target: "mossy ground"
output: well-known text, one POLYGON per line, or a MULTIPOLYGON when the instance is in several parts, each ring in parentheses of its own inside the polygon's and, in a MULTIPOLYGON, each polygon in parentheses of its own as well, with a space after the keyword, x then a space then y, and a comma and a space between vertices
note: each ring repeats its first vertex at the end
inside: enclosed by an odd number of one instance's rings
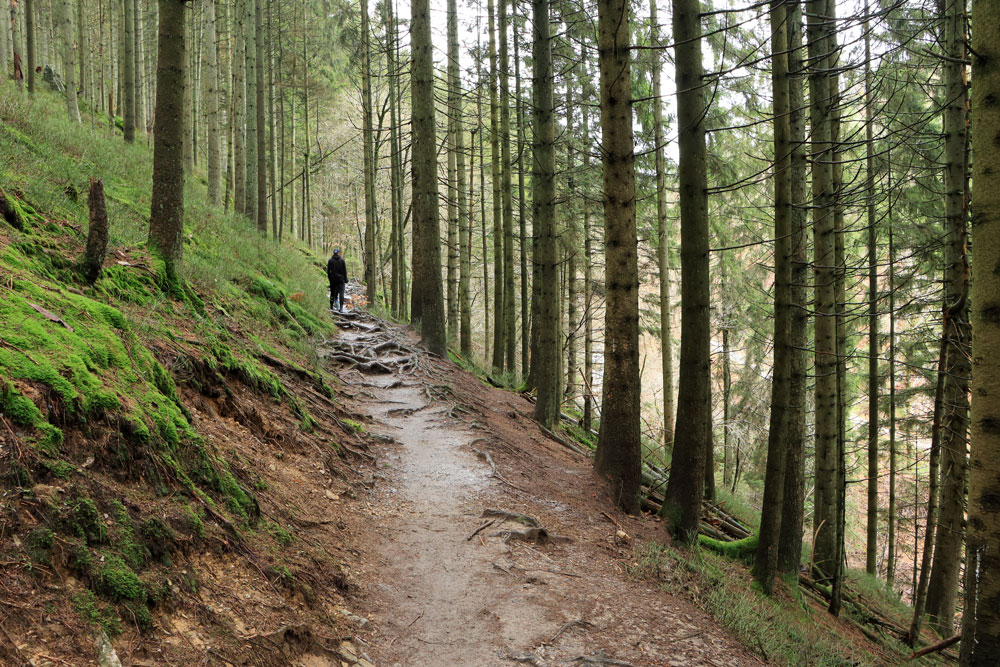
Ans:
MULTIPOLYGON (((274 423, 288 421, 300 434, 317 428, 314 408, 330 409, 333 393, 314 352, 314 338, 334 334, 326 312, 325 277, 308 251, 277 245, 253 232, 246 221, 207 204, 203 185, 191 177, 186 188, 184 267, 179 283, 171 283, 145 249, 151 179, 151 150, 140 142, 130 146, 108 133, 106 123, 72 125, 60 101, 41 92, 33 103, 6 82, 0 85, 0 191, 17 213, 17 226, 0 219, 0 478, 6 492, 0 511, 5 529, 0 548, 9 564, 23 564, 9 582, 70 576, 80 584, 73 595, 51 598, 72 606, 80 620, 115 635, 127 627, 150 629, 154 613, 177 604, 194 574, 177 563, 204 548, 232 550, 248 555, 257 537, 282 549, 295 541, 294 533, 272 520, 260 531, 261 495, 269 486, 212 422, 198 419, 199 408, 248 428, 261 447, 289 439, 274 423), (100 279, 88 286, 76 270, 88 228, 86 195, 91 177, 104 179, 110 225, 109 253, 100 279), (262 358, 290 369, 326 401, 313 402, 262 358), (274 412, 269 424, 260 415, 274 412)), ((283 573, 282 586, 299 591, 314 589, 276 554, 270 556, 283 573)))

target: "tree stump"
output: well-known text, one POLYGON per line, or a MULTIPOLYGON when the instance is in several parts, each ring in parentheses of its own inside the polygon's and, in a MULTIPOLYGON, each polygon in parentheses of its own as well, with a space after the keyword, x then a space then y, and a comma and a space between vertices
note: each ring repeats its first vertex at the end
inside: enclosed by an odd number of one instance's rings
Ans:
POLYGON ((89 284, 93 284, 99 276, 102 269, 108 242, 108 225, 107 212, 102 179, 92 179, 88 199, 90 215, 90 223, 86 251, 82 267, 83 274, 89 284))

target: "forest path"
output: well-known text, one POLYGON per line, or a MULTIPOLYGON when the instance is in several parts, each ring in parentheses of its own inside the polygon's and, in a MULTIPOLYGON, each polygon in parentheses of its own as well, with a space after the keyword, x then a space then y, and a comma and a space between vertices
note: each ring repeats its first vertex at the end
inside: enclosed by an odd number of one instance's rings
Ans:
MULTIPOLYGON (((594 474, 589 459, 543 437, 530 417, 532 405, 520 396, 488 387, 451 363, 420 352, 414 371, 380 374, 351 371, 340 375, 358 389, 354 408, 372 418, 366 428, 384 443, 379 454, 371 505, 370 535, 361 537, 368 546, 370 592, 364 610, 373 621, 367 649, 377 665, 470 667, 520 664, 738 665, 761 664, 699 609, 658 589, 657 583, 626 577, 636 557, 636 536, 661 524, 615 512, 602 482, 594 474), (490 508, 534 517, 549 535, 536 541, 530 527, 501 516, 482 516, 490 508)), ((342 333, 341 344, 372 352, 372 332, 352 328, 342 333)), ((413 332, 365 318, 400 344, 418 350, 413 332)), ((387 345, 382 360, 399 364, 399 345, 387 345)))

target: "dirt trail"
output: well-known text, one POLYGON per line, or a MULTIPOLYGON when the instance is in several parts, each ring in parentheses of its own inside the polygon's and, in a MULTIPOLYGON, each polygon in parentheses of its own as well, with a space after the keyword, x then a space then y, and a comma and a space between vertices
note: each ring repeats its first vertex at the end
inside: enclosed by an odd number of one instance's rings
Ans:
MULTIPOLYGON (((531 405, 523 398, 485 386, 449 362, 436 361, 411 374, 356 375, 364 400, 354 407, 372 417, 368 428, 386 441, 379 460, 370 527, 371 590, 365 611, 374 623, 366 642, 377 665, 483 666, 523 664, 736 665, 760 664, 700 610, 658 590, 653 583, 629 579, 626 573, 634 556, 634 538, 658 524, 613 512, 603 484, 593 473, 589 460, 541 436, 530 416, 531 405), (529 527, 502 517, 482 517, 488 507, 531 516, 555 539, 522 542, 518 535, 529 527)), ((341 339, 348 342, 364 335, 348 331, 341 339)))

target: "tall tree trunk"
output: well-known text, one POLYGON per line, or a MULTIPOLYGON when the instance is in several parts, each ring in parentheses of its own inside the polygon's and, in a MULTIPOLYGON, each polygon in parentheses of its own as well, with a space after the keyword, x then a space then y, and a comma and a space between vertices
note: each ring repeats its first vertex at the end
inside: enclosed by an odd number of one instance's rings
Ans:
POLYGON ((28 92, 32 94, 35 92, 35 74, 36 60, 35 37, 35 30, 34 5, 36 0, 25 0, 25 43, 28 87, 28 92))
POLYGON ((230 36, 233 46, 232 52, 233 92, 233 112, 230 119, 233 138, 233 209, 240 214, 246 214, 247 179, 246 122, 247 102, 246 33, 246 12, 243 4, 251 0, 234 0, 230 13, 231 27, 230 36))
POLYGON ((772 594, 778 567, 778 547, 781 525, 786 456, 790 363, 790 309, 789 296, 792 275, 790 238, 792 229, 791 174, 788 67, 787 58, 788 41, 785 0, 772 0, 770 11, 774 141, 774 227, 775 231, 774 270, 774 334, 771 403, 765 483, 757 552, 753 571, 754 577, 766 594, 772 594))
POLYGON ((705 135, 703 123, 707 108, 705 91, 703 87, 702 36, 699 0, 673 0, 673 19, 678 109, 679 197, 681 216, 681 284, 682 316, 677 421, 687 425, 675 437, 672 464, 663 507, 672 534, 683 543, 694 543, 697 538, 704 484, 704 474, 707 451, 712 445, 710 321, 709 240, 705 135))
POLYGON ((519 21, 514 21, 515 100, 516 109, 518 168, 518 193, 520 249, 520 291, 521 301, 520 305, 521 321, 520 327, 521 349, 521 378, 526 377, 530 364, 529 301, 528 290, 529 279, 528 266, 529 243, 527 233, 525 174, 524 116, 521 83, 521 71, 519 21))
POLYGON ((806 415, 807 367, 806 347, 809 315, 806 306, 806 287, 809 271, 806 234, 807 212, 804 88, 802 77, 802 2, 795 0, 788 4, 786 14, 788 39, 789 107, 792 225, 790 243, 792 277, 789 298, 791 312, 790 337, 789 395, 785 450, 785 486, 783 494, 781 526, 778 549, 778 571, 783 574, 798 574, 800 563, 804 516, 805 477, 804 460, 806 415))
POLYGON ((267 129, 265 101, 265 79, 264 38, 265 40, 262 3, 266 0, 254 0, 255 10, 254 24, 255 42, 255 90, 256 100, 255 104, 256 120, 255 124, 256 134, 256 180, 247 187, 256 187, 256 228, 263 237, 267 235, 267 172, 268 168, 267 151, 267 129))
POLYGON ((218 79, 218 41, 216 26, 215 0, 205 0, 204 5, 206 52, 206 62, 203 80, 205 91, 203 97, 208 130, 207 139, 208 192, 209 202, 214 205, 219 205, 220 201, 221 167, 219 133, 219 102, 218 79))
POLYGON ((76 50, 74 46, 74 40, 76 33, 74 22, 76 15, 73 9, 73 0, 59 0, 62 5, 62 18, 61 22, 64 52, 65 94, 67 110, 70 120, 75 123, 80 123, 81 119, 77 97, 76 62, 76 50))
POLYGON ((878 529, 879 435, 879 394, 880 382, 878 372, 879 338, 878 259, 875 201, 875 177, 872 114, 874 99, 872 82, 869 22, 869 6, 866 0, 865 8, 864 35, 865 58, 864 73, 865 78, 866 194, 868 274, 868 452, 866 558, 866 573, 877 577, 878 529))
POLYGON ((503 229, 501 180, 502 176, 500 146, 499 105, 497 97, 497 84, 499 72, 496 42, 495 13, 494 0, 488 0, 488 22, 490 73, 489 82, 491 178, 492 190, 492 211, 494 287, 493 311, 494 315, 492 369, 503 370, 504 354, 505 350, 503 317, 504 295, 503 229))
MULTIPOLYGON (((9 4, 0 3, 0 82, 4 81, 12 76, 12 64, 10 58, 12 52, 13 36, 11 29, 12 23, 12 9, 9 4)), ((82 9, 83 5, 82 0, 78 5, 81 12, 78 21, 82 26, 82 9)), ((80 43, 82 48, 83 43, 81 39, 80 43)))
POLYGON ((374 170, 371 81, 369 12, 367 0, 361 0, 361 39, 363 146, 363 175, 365 218, 364 277, 367 288, 369 301, 374 304, 377 296, 376 274, 377 260, 374 188, 374 170))
MULTIPOLYGON (((122 82, 122 99, 124 138, 127 143, 134 143, 136 126, 135 103, 136 78, 135 69, 135 41, 134 0, 123 0, 124 11, 122 21, 124 39, 122 45, 121 60, 122 82)), ((183 85, 179 91, 183 91, 183 85)), ((182 68, 186 71, 187 67, 182 68)))
POLYGON ((257 219, 258 204, 257 197, 257 186, 259 169, 258 150, 258 115, 257 54, 256 7, 258 0, 245 0, 244 8, 245 12, 244 22, 245 34, 246 82, 246 168, 245 202, 244 214, 251 223, 255 223, 257 219))
MULTIPOLYGON (((948 364, 949 347, 947 343, 947 335, 943 335, 940 341, 937 379, 935 392, 932 437, 929 455, 928 477, 929 483, 923 552, 921 558, 920 575, 913 597, 913 616, 906 642, 914 646, 919 639, 926 603, 926 594, 931 571, 931 566, 934 549, 934 535, 937 521, 939 497, 938 490, 942 430, 940 426, 943 419, 945 379, 945 370, 948 364)), ((950 313, 945 307, 943 319, 945 332, 950 329, 950 313)))
POLYGON ((197 51, 195 40, 196 31, 195 26, 195 11, 189 11, 186 17, 186 39, 190 40, 188 52, 188 59, 185 69, 184 101, 183 105, 184 113, 184 134, 183 157, 185 170, 189 174, 193 172, 195 164, 195 147, 196 137, 194 132, 196 115, 194 107, 194 83, 196 64, 195 55, 197 51))
POLYGON ((447 333, 449 344, 453 344, 458 339, 460 332, 459 284, 460 242, 458 200, 460 189, 458 185, 458 137, 462 134, 459 122, 462 109, 459 88, 460 70, 457 24, 457 4, 455 0, 448 0, 447 11, 447 46, 448 50, 447 67, 447 220, 447 333))
POLYGON ((961 663, 964 667, 984 667, 995 663, 1000 651, 1000 415, 997 410, 1000 393, 1000 361, 996 353, 1000 346, 1000 274, 996 269, 995 258, 1000 257, 1000 198, 995 176, 1000 170, 1000 145, 996 140, 1000 127, 1000 107, 996 102, 1000 97, 1000 4, 985 0, 972 0, 973 69, 975 84, 973 91, 973 178, 977 186, 973 209, 976 260, 973 266, 972 294, 974 339, 972 352, 973 368, 971 419, 972 448, 969 487, 969 527, 967 541, 961 663))
POLYGON ((514 251, 510 119, 510 113, 508 31, 509 21, 507 0, 499 0, 500 54, 500 115, 501 137, 501 160, 502 176, 501 185, 503 233, 503 287, 502 320, 505 346, 504 351, 504 368, 511 373, 516 372, 517 367, 515 355, 516 345, 516 303, 514 289, 514 251))
POLYGON ((839 521, 837 480, 838 476, 838 406, 835 269, 834 184, 832 170, 832 92, 828 65, 833 45, 834 24, 827 16, 827 0, 808 0, 808 54, 812 64, 809 72, 811 129, 813 162, 812 175, 815 305, 815 429, 814 566, 825 581, 834 575, 838 559, 837 536, 839 521))
MULTIPOLYGON (((593 321, 594 315, 593 296, 593 263, 591 229, 591 200, 587 197, 583 198, 584 280, 584 385, 583 428, 586 433, 590 433, 592 429, 594 402, 592 387, 594 382, 593 375, 593 321)), ((590 107, 584 104, 581 108, 581 116, 583 147, 583 165, 584 173, 590 173, 591 140, 589 126, 590 107)), ((585 82, 583 92, 586 99, 593 99, 593 89, 585 82)), ((587 82, 591 80, 586 57, 583 63, 583 77, 587 82)))
POLYGON ((472 350, 471 313, 470 309, 471 237, 469 214, 469 202, 466 195, 464 114, 464 104, 460 72, 458 33, 458 16, 456 0, 448 0, 449 98, 451 137, 453 142, 455 189, 457 204, 454 239, 449 226, 449 332, 457 331, 462 357, 471 358, 472 350), (452 284, 458 280, 454 291, 452 295, 452 284))
MULTIPOLYGON (((896 384, 895 309, 895 258, 892 234, 892 194, 891 181, 886 186, 889 193, 888 233, 889 273, 887 290, 889 294, 889 380, 889 489, 888 510, 886 583, 889 589, 893 590, 896 562, 896 538, 895 529, 897 521, 896 512, 896 396, 895 388, 896 384)), ((914 508, 914 517, 918 516, 915 503, 914 508)), ((916 549, 914 549, 914 563, 916 560, 916 549)), ((891 176, 891 167, 888 171, 891 176)))
POLYGON ((140 137, 146 137, 146 116, 145 93, 145 75, 143 37, 143 5, 142 0, 131 0, 135 3, 133 12, 134 30, 134 53, 135 63, 134 67, 135 85, 135 115, 136 131, 140 137))
MULTIPOLYGON (((578 370, 577 359, 578 355, 577 342, 579 329, 578 324, 578 314, 577 260, 579 245, 579 225, 577 221, 575 207, 576 191, 576 180, 574 160, 574 113, 573 86, 567 84, 565 98, 565 126, 566 164, 565 169, 568 191, 566 196, 568 213, 565 217, 565 225, 562 238, 566 251, 565 260, 563 264, 566 278, 566 289, 565 293, 566 313, 565 373, 561 373, 565 379, 564 396, 570 405, 575 405, 579 382, 577 378, 578 370)), ((566 70, 567 79, 573 80, 574 76, 575 63, 566 70)))
POLYGON ((631 112, 630 16, 628 0, 598 0, 598 48, 600 68, 600 88, 606 253, 605 363, 602 396, 602 416, 595 460, 597 470, 611 479, 613 495, 617 504, 628 512, 637 512, 641 471, 639 333, 637 239, 635 201, 635 161, 631 112))
POLYGON ((180 0, 159 0, 158 56, 157 63, 157 87, 155 117, 152 195, 148 244, 151 250, 165 262, 168 281, 176 281, 183 248, 182 242, 184 209, 184 173, 182 161, 183 129, 183 110, 181 106, 183 99, 186 42, 185 37, 185 4, 180 0))
POLYGON ((411 39, 412 61, 411 65, 412 151, 412 179, 415 256, 421 256, 420 264, 414 266, 414 285, 421 284, 421 326, 422 342, 432 352, 443 356, 446 352, 445 317, 441 273, 439 225, 433 59, 428 0, 412 0, 411 5, 411 39))
POLYGON ((936 528, 934 558, 927 593, 927 612, 939 634, 946 637, 952 635, 964 529, 967 468, 968 427, 971 332, 969 328, 967 238, 967 129, 968 95, 964 71, 966 32, 965 0, 950 0, 945 11, 944 41, 947 58, 942 62, 946 103, 943 110, 945 215, 945 306, 950 312, 950 328, 941 331, 949 346, 945 374, 944 413, 942 418, 940 501, 939 518, 936 528))
POLYGON ((550 428, 558 417, 560 404, 559 383, 559 364, 561 331, 558 304, 558 265, 555 220, 555 129, 553 95, 553 75, 549 15, 549 2, 545 0, 532 0, 533 14, 533 114, 532 227, 536 244, 533 256, 538 273, 533 279, 533 299, 537 304, 533 309, 533 338, 537 326, 537 342, 531 353, 531 373, 538 391, 534 414, 535 420, 550 428))
MULTIPOLYGON (((668 247, 669 235, 666 209, 667 205, 665 151, 663 127, 663 108, 661 79, 662 59, 659 51, 653 51, 653 97, 656 191, 657 245, 657 263, 659 275, 660 342, 663 398, 662 402, 663 416, 662 439, 665 460, 674 438, 674 417, 675 407, 673 387, 673 371, 669 253, 668 247)), ((650 0, 651 45, 660 47, 660 38, 656 0, 650 0)))
POLYGON ((275 98, 274 55, 273 38, 274 30, 272 8, 275 0, 267 0, 267 33, 266 40, 267 49, 268 95, 268 149, 269 153, 268 166, 268 173, 269 185, 268 194, 270 202, 272 236, 276 241, 278 238, 279 214, 277 207, 276 179, 277 173, 277 156, 274 96, 275 98))

